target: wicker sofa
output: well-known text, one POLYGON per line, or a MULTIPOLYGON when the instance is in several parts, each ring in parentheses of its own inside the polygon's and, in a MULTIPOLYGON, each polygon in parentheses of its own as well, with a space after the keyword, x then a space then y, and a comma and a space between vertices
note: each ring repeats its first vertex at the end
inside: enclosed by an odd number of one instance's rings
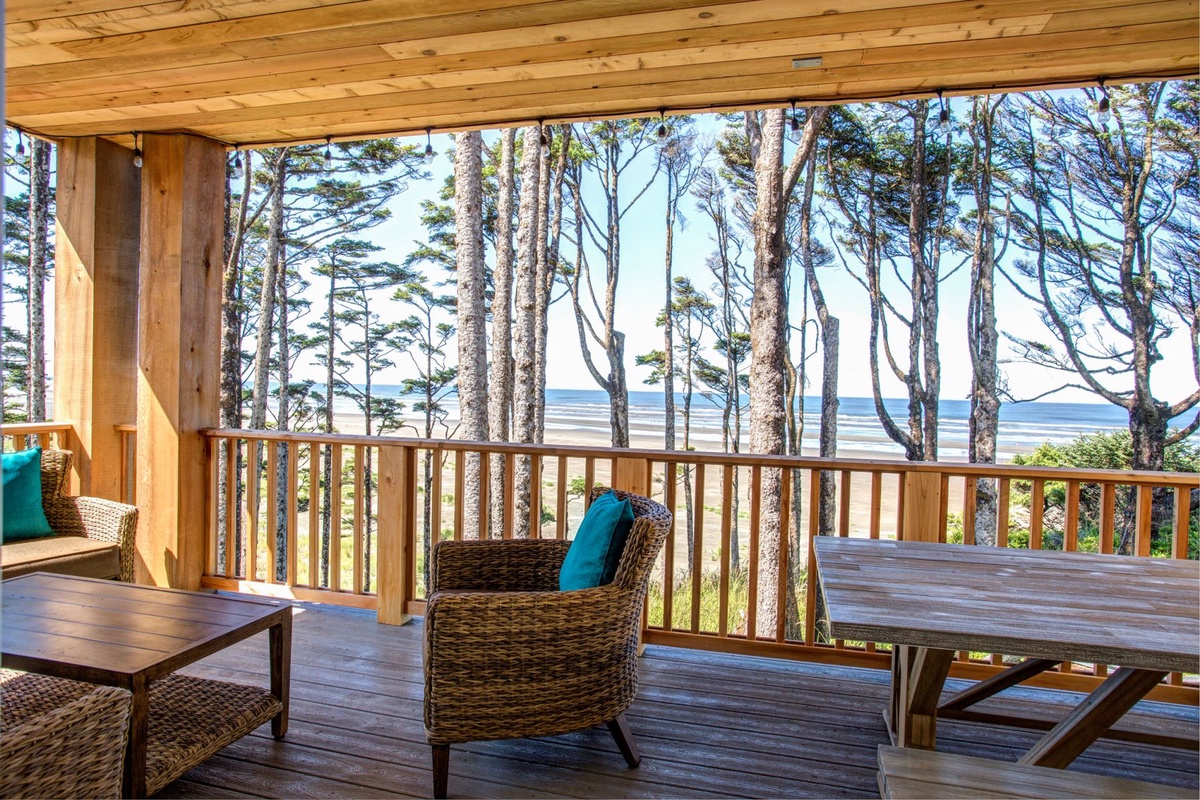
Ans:
MULTIPOLYGON (((425 619, 425 722, 427 739, 432 747, 435 799, 447 796, 449 745, 469 741, 553 735, 606 724, 628 764, 636 767, 641 759, 623 714, 637 693, 638 637, 650 573, 673 521, 667 508, 639 495, 617 491, 618 497, 631 500, 635 519, 611 584, 577 591, 559 591, 559 571, 571 543, 561 540, 440 541, 435 547, 431 566, 432 588, 425 619)), ((593 501, 609 489, 595 487, 593 501)))
POLYGON ((55 535, 6 543, 0 547, 0 562, 3 578, 41 571, 100 578, 118 578, 123 581, 133 582, 134 540, 138 514, 137 507, 93 497, 68 496, 64 493, 73 455, 70 451, 46 449, 42 452, 41 469, 43 510, 55 535))
POLYGON ((132 695, 126 690, 0 668, 0 777, 0 797, 9 798, 117 798, 121 796, 122 772, 132 695))

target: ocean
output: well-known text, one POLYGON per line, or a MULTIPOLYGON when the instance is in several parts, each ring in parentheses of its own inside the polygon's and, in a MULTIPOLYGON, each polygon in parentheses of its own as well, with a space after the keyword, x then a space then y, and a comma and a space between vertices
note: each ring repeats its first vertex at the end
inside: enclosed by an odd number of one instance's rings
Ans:
MULTIPOLYGON (((1035 402, 1002 406, 998 438, 999 459, 1007 460, 1017 453, 1027 453, 1043 442, 1065 443, 1089 432, 1127 429, 1127 412, 1110 404, 1035 402)), ((557 443, 606 443, 610 435, 608 395, 598 390, 548 389, 546 399, 546 441, 557 443)), ((903 449, 888 438, 879 421, 871 398, 847 397, 840 400, 838 433, 839 448, 862 455, 903 456, 903 449)), ((641 390, 629 392, 631 446, 661 448, 664 413, 663 393, 641 390)), ((950 460, 966 459, 969 401, 943 399, 940 404, 939 437, 939 458, 950 460)), ((693 396, 691 445, 698 450, 719 451, 721 447, 721 410, 714 402, 699 394, 693 396)), ((819 426, 820 397, 805 398, 805 450, 816 449, 819 426)), ((906 426, 906 400, 895 398, 886 400, 885 405, 899 425, 906 426)), ((411 405, 417 398, 402 398, 399 385, 374 386, 380 396, 396 397, 411 405)), ((334 411, 344 418, 358 415, 352 402, 338 398, 334 411)), ((458 417, 457 399, 452 395, 442 403, 449 413, 449 425, 453 427, 458 417)), ((677 421, 677 445, 682 443, 682 419, 677 421)), ((748 434, 748 417, 743 416, 743 438, 748 434)), ((677 396, 677 408, 682 409, 682 396, 677 396)))

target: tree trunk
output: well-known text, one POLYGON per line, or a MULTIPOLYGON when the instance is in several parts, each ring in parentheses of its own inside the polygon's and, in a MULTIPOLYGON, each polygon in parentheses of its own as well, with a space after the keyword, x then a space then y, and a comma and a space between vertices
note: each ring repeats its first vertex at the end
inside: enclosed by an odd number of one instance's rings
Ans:
MULTIPOLYGON (((290 399, 288 389, 290 382, 290 338, 286 259, 280 246, 279 267, 276 273, 277 286, 276 291, 279 326, 279 393, 277 409, 277 430, 289 431, 290 399)), ((287 482, 289 450, 286 443, 279 443, 277 465, 277 496, 270 499, 275 502, 276 524, 276 575, 281 580, 285 580, 287 557, 287 500, 290 489, 287 482)), ((339 516, 335 508, 334 517, 334 542, 330 545, 336 547, 339 524, 339 516)), ((335 507, 340 498, 333 498, 335 507)))
POLYGON ((251 404, 250 429, 265 429, 266 421, 267 395, 269 386, 269 366, 275 314, 276 296, 276 277, 282 250, 284 207, 285 200, 284 185, 287 175, 287 149, 277 150, 277 160, 272 167, 272 202, 268 224, 268 243, 262 278, 259 307, 259 314, 254 365, 254 381, 251 404))
MULTIPOLYGON (((992 160, 994 108, 987 97, 976 97, 973 102, 973 123, 970 129, 972 145, 972 170, 976 211, 976 228, 973 246, 967 336, 972 368, 971 408, 969 422, 968 459, 970 463, 995 463, 1000 402, 998 388, 998 360, 999 338, 996 324, 994 284, 995 262, 995 229, 992 211, 992 160)), ((991 545, 995 544, 998 515, 998 494, 994 479, 978 479, 976 483, 976 499, 974 535, 976 544, 991 545)))
MULTIPOLYGON (((486 440, 488 433, 485 287, 482 224, 482 136, 477 130, 455 135, 455 196, 458 362, 457 385, 460 414, 460 437, 467 440, 486 440)), ((467 454, 465 461, 465 485, 470 493, 484 493, 488 487, 481 485, 482 472, 479 454, 467 454)), ((465 515, 464 524, 466 538, 488 538, 477 512, 465 515)))
MULTIPOLYGON (((754 292, 751 305, 750 430, 750 451, 763 454, 783 454, 785 441, 784 392, 785 339, 787 335, 787 312, 785 288, 784 231, 785 206, 780 188, 784 131, 784 112, 773 109, 762 112, 761 135, 755 166, 755 187, 756 205, 753 220, 754 248, 754 292)), ((760 509, 760 554, 757 623, 759 636, 773 638, 778 605, 779 551, 784 545, 781 534, 781 515, 782 479, 779 469, 763 469, 760 509)))
POLYGON ((674 170, 667 169, 667 198, 665 219, 666 239, 664 265, 665 269, 664 318, 664 355, 663 378, 665 411, 664 418, 664 449, 675 450, 675 428, 674 351, 672 318, 673 314, 673 238, 678 199, 676 195, 675 186, 676 175, 674 170))
MULTIPOLYGON (((517 264, 514 285, 514 438, 517 442, 532 443, 536 437, 536 402, 537 378, 536 367, 538 196, 541 156, 540 130, 529 126, 524 133, 518 213, 517 248, 517 264)), ((530 533, 529 514, 529 492, 519 491, 514 498, 513 536, 527 539, 530 533)), ((530 457, 517 457, 515 461, 514 486, 528 487, 532 478, 532 465, 530 457)))
POLYGON ((50 170, 51 144, 39 138, 30 137, 29 161, 29 240, 27 277, 29 374, 28 379, 28 419, 32 422, 44 421, 46 417, 45 332, 45 287, 48 264, 49 242, 50 170))
MULTIPOLYGON (((534 412, 535 425, 534 440, 539 443, 544 441, 547 342, 548 334, 548 315, 553 278, 553 267, 550 261, 549 244, 550 170, 549 144, 539 149, 540 159, 537 198, 537 217, 535 307, 535 375, 534 412)), ((545 131, 547 138, 551 135, 548 127, 545 131)), ((540 471, 533 479, 540 480, 540 471)))
MULTIPOLYGON (((513 399, 512 336, 512 290, 514 261, 513 234, 515 128, 507 128, 502 133, 500 163, 497 176, 498 191, 496 245, 496 259, 493 271, 492 330, 492 360, 489 387, 489 438, 493 441, 509 441, 513 399)), ((490 536, 495 539, 502 536, 506 460, 502 454, 491 457, 490 471, 491 483, 490 536)))

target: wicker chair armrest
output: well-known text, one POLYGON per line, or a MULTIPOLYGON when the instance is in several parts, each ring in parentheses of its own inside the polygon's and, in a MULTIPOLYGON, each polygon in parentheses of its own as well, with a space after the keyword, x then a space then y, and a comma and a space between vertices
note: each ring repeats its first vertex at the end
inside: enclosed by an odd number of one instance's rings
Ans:
POLYGON ((86 695, 22 724, 6 728, 0 736, 0 759, 5 767, 0 772, 0 794, 4 797, 75 797, 120 798, 124 753, 127 743, 127 729, 131 706, 131 694, 123 689, 101 686, 86 695))
POLYGON ((47 521, 58 536, 81 536, 94 540, 117 544, 120 548, 120 580, 127 582, 133 581, 135 539, 138 515, 138 509, 134 506, 94 497, 61 496, 44 505, 47 521))
POLYGON ((435 545, 431 566, 431 593, 449 590, 467 590, 501 592, 550 592, 558 590, 558 573, 571 543, 561 540, 520 540, 444 541, 435 545))

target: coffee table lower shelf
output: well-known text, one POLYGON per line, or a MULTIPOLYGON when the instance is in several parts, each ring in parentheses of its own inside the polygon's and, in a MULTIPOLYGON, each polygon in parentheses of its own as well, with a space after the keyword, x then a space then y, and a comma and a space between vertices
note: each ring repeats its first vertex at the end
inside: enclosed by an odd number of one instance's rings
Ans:
POLYGON ((268 691, 255 686, 235 684, 174 673, 153 682, 149 690, 149 712, 146 763, 146 795, 153 795, 226 746, 271 720, 281 709, 281 703, 268 691))

